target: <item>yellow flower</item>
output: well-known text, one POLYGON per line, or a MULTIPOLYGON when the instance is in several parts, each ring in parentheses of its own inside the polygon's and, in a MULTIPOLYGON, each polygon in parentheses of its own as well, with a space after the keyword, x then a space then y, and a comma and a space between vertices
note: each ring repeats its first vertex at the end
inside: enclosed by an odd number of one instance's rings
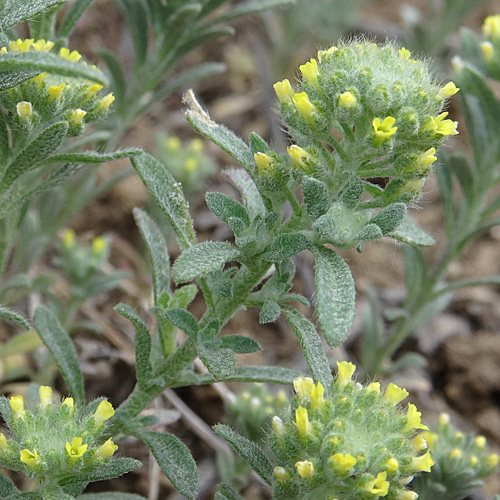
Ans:
POLYGON ((6 47, 1 47, 0 49, 0 53, 6 53, 8 52, 6 47))
POLYGON ((491 15, 486 18, 483 24, 482 29, 484 36, 493 40, 500 38, 500 15, 491 15))
POLYGON ((431 468, 434 464, 434 462, 428 450, 424 455, 417 457, 412 458, 410 467, 416 471, 430 472, 431 468))
POLYGON ((202 140, 198 138, 193 138, 195 139, 192 139, 189 145, 189 149, 195 153, 201 153, 204 149, 204 145, 202 140))
POLYGON ((45 52, 49 52, 54 46, 54 42, 50 41, 47 41, 43 39, 40 39, 33 43, 32 48, 38 51, 45 52))
POLYGON ((409 61, 411 56, 411 52, 407 49, 403 47, 399 50, 399 55, 401 59, 407 60, 409 61))
POLYGON ((295 463, 295 466, 300 477, 304 479, 309 479, 313 476, 314 472, 314 467, 312 462, 308 461, 299 461, 295 463))
POLYGON ((107 110, 110 106, 115 100, 113 93, 109 93, 101 99, 97 108, 98 112, 100 110, 107 110))
POLYGON ((32 106, 31 102, 26 101, 22 101, 18 103, 17 102, 16 109, 17 113, 20 118, 28 118, 32 116, 33 114, 32 106))
POLYGON ((61 96, 63 91, 66 86, 66 83, 61 83, 60 85, 56 86, 50 86, 48 89, 49 98, 49 102, 51 102, 57 99, 61 96))
POLYGON ((191 156, 187 158, 185 162, 184 167, 187 172, 195 171, 196 170, 198 166, 198 162, 196 158, 191 156))
POLYGON ((469 459, 469 464, 473 467, 477 465, 479 461, 477 457, 473 455, 471 455, 469 459))
POLYGON ((274 416, 272 419, 272 424, 273 430, 276 436, 279 437, 283 435, 284 425, 282 420, 278 416, 274 416))
POLYGON ((319 50, 317 54, 318 60, 320 63, 323 59, 328 60, 329 57, 338 50, 338 48, 334 46, 333 46, 326 50, 319 50))
POLYGON ((309 421, 307 409, 303 407, 299 406, 296 410, 296 420, 294 423, 298 430, 301 438, 305 438, 309 434, 311 429, 311 425, 309 421))
POLYGON ((170 152, 175 152, 179 150, 180 146, 180 140, 177 136, 172 136, 166 139, 165 145, 166 149, 170 152))
POLYGON ((393 404, 396 405, 407 397, 409 393, 406 389, 398 387, 398 386, 392 383, 385 389, 384 398, 393 404))
POLYGON ((480 435, 475 438, 475 442, 476 448, 480 450, 484 449, 484 448, 486 444, 486 439, 484 436, 480 435))
POLYGON ((310 155, 302 148, 296 145, 293 145, 289 147, 288 146, 287 151, 289 155, 292 160, 293 164, 301 168, 301 169, 305 169, 309 170, 305 162, 310 155))
POLYGON ((436 149, 432 147, 418 157, 418 164, 425 169, 428 169, 437 159, 436 155, 435 157, 436 149))
POLYGON ((41 462, 41 458, 36 449, 34 448, 32 453, 29 449, 25 449, 21 450, 20 455, 20 460, 29 467, 34 467, 40 463, 41 462))
POLYGON ((97 257, 104 253, 107 247, 107 240, 99 236, 96 236, 92 241, 92 254, 97 257))
POLYGON ((462 451, 458 448, 454 448, 449 454, 449 458, 452 459, 458 459, 462 457, 462 451))
POLYGON ((318 72, 317 61, 313 57, 310 61, 300 66, 299 67, 299 71, 300 70, 305 80, 312 85, 317 86, 318 84, 318 72))
POLYGON ((314 114, 316 110, 315 106, 311 103, 308 96, 306 92, 297 93, 293 94, 292 98, 293 102, 299 113, 306 121, 310 122, 314 122, 314 114))
POLYGON ((415 429, 421 429, 428 430, 427 426, 421 423, 421 412, 418 411, 415 405, 409 403, 407 409, 407 415, 406 413, 407 422, 403 429, 405 431, 415 429))
MULTIPOLYGON (((418 452, 419 451, 426 449, 428 447, 428 443, 424 437, 424 435, 420 433, 415 436, 412 441, 412 446, 414 450, 418 452)), ((424 434, 431 434, 433 433, 427 432, 424 434)), ((430 447, 431 443, 429 443, 430 447)))
POLYGON ((380 393, 380 383, 378 382, 372 382, 366 387, 366 391, 369 392, 373 392, 380 393))
POLYGON ((261 152, 259 152, 254 154, 254 158, 256 165, 258 173, 262 174, 265 173, 270 173, 272 170, 272 158, 266 154, 261 152))
POLYGON ((25 413, 24 406, 24 401, 23 396, 19 395, 10 398, 9 403, 14 416, 18 418, 23 418, 25 413))
POLYGON ((8 446, 7 440, 4 434, 2 433, 0 433, 0 451, 4 451, 8 450, 9 447, 8 446))
POLYGON ((394 458, 391 457, 391 458, 386 461, 383 465, 384 468, 389 472, 393 472, 397 470, 399 466, 399 465, 398 461, 394 458))
POLYGON ((113 416, 115 412, 112 405, 106 400, 100 402, 94 414, 94 424, 95 428, 99 427, 107 420, 113 416))
POLYGON ((34 39, 27 39, 23 40, 21 39, 16 40, 18 41, 13 41, 9 43, 9 47, 12 52, 27 52, 32 46, 34 42, 34 39))
POLYGON ((283 482, 287 480, 289 476, 288 475, 287 471, 282 467, 278 467, 280 466, 274 468, 274 475, 278 481, 283 482))
POLYGON ((275 91, 281 103, 287 102, 291 100, 294 94, 294 91, 288 79, 285 79, 279 82, 278 82, 273 85, 275 91))
POLYGON ((39 389, 39 405, 43 408, 47 407, 48 405, 52 404, 52 391, 51 387, 47 386, 40 386, 39 389))
POLYGON ((397 499, 398 500, 415 500, 418 498, 418 494, 416 492, 412 491, 404 491, 400 493, 399 492, 397 499))
POLYGON ((77 62, 81 59, 81 55, 78 51, 74 50, 71 53, 68 48, 64 47, 62 47, 59 53, 60 57, 72 62, 77 62))
POLYGON ((71 412, 74 408, 74 399, 70 397, 68 397, 64 399, 62 403, 63 405, 67 406, 70 411, 71 412))
POLYGON ((489 467, 494 470, 497 466, 499 462, 500 458, 497 454, 490 454, 484 459, 484 463, 489 467))
POLYGON ((331 466, 333 470, 341 475, 347 475, 351 468, 355 466, 357 462, 356 458, 349 454, 344 454, 337 453, 330 458, 331 466))
POLYGON ((303 398, 308 397, 311 392, 314 385, 312 378, 308 377, 299 376, 293 380, 293 386, 296 393, 299 397, 303 399, 303 398))
POLYGON ((460 89, 453 83, 455 82, 449 82, 442 88, 440 92, 442 97, 447 98, 452 96, 457 93, 460 89))
POLYGON ((92 97, 96 95, 103 87, 102 85, 98 84, 92 84, 86 91, 87 95, 90 97, 92 97))
POLYGON ((75 462, 84 455, 88 448, 88 444, 81 445, 83 440, 81 437, 74 437, 71 444, 67 441, 65 446, 67 455, 68 455, 70 463, 74 463, 75 462))
POLYGON ((72 124, 76 125, 80 124, 87 113, 87 112, 83 110, 78 108, 79 109, 74 110, 71 115, 70 120, 72 124))
POLYGON ((71 229, 69 229, 64 232, 62 236, 62 243, 65 248, 73 248, 75 244, 75 232, 71 229))
POLYGON ((377 478, 373 480, 368 483, 365 487, 367 491, 373 494, 380 496, 385 496, 387 495, 390 484, 387 480, 386 482, 387 473, 385 471, 377 474, 377 478))
POLYGON ((102 445, 97 449, 96 453, 96 457, 104 459, 111 457, 118 448, 118 446, 113 442, 111 438, 110 438, 102 445))
POLYGON ((341 385, 345 385, 351 381, 352 376, 354 373, 356 368, 354 364, 349 362, 343 361, 341 362, 337 362, 338 373, 337 378, 341 385))
POLYGON ((447 135, 457 135, 458 133, 457 128, 458 122, 448 119, 444 119, 448 114, 448 112, 443 112, 435 118, 431 117, 430 119, 422 128, 423 132, 428 130, 440 135, 446 136, 447 135))
POLYGON ((347 91, 346 91, 339 96, 338 101, 338 105, 343 108, 347 108, 348 109, 354 107, 357 103, 357 99, 351 92, 347 91))
POLYGON ((379 147, 390 137, 396 133, 398 127, 392 127, 396 121, 394 117, 388 116, 383 121, 379 118, 375 118, 372 123, 373 128, 375 133, 374 144, 375 147, 379 147))
MULTIPOLYGON (((48 73, 44 72, 36 76, 37 77, 32 78, 32 81, 36 83, 40 89, 42 88, 43 84, 44 81, 47 76, 47 74, 48 73)), ((1 52, 1 48, 0 50, 1 52)))
POLYGON ((488 41, 482 41, 480 45, 481 52, 482 52, 486 60, 490 60, 493 59, 495 51, 494 47, 492 43, 488 41))

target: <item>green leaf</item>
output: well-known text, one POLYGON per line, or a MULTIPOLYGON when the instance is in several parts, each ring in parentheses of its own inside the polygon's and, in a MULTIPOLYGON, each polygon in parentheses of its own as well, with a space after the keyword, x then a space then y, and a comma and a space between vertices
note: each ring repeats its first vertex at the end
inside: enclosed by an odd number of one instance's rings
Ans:
POLYGON ((207 113, 198 103, 192 91, 188 91, 184 96, 184 102, 190 107, 186 112, 186 117, 189 122, 198 132, 212 141, 233 157, 239 164, 241 164, 251 176, 255 169, 254 159, 249 147, 243 141, 227 128, 214 122, 207 113))
POLYGON ((450 172, 454 174, 458 181, 469 207, 475 206, 476 189, 478 186, 478 172, 474 169, 469 160, 463 153, 457 152, 448 157, 448 164, 450 172))
POLYGON ((281 307, 276 301, 271 299, 267 299, 264 303, 259 314, 259 323, 264 324, 276 321, 281 314, 281 307))
POLYGON ((2 498, 6 498, 19 492, 12 481, 8 478, 2 473, 0 473, 0 497, 2 498))
POLYGON ((55 482, 51 482, 43 488, 43 500, 74 500, 74 496, 64 492, 64 490, 55 482))
POLYGON ((66 135, 69 126, 67 122, 64 121, 55 123, 44 130, 38 137, 25 147, 13 161, 9 168, 7 169, 3 178, 0 183, 0 192, 7 189, 23 174, 28 171, 51 155, 59 147, 66 135))
POLYGON ((206 195, 206 202, 209 209, 220 219, 225 223, 229 223, 229 219, 232 217, 236 217, 242 220, 247 225, 250 223, 247 212, 241 204, 231 197, 222 193, 212 192, 208 192, 206 195))
POLYGON ((183 309, 187 307, 194 299, 197 293, 198 289, 196 285, 191 284, 182 287, 176 290, 176 291, 171 298, 170 303, 170 307, 177 307, 183 309))
POLYGON ((251 14, 258 13, 278 7, 288 5, 294 1, 292 0, 251 0, 237 4, 236 6, 214 20, 211 24, 226 22, 235 18, 251 14))
POLYGON ((151 451, 161 469, 171 482, 175 489, 185 497, 194 500, 198 492, 198 474, 196 464, 189 450, 176 436, 166 433, 142 432, 138 435, 146 444, 151 451))
POLYGON ((321 329, 328 344, 332 347, 340 345, 347 337, 351 328, 355 307, 355 290, 354 281, 349 267, 341 257, 327 247, 317 246, 312 249, 315 257, 316 305, 316 312, 321 329))
POLYGON ((68 37, 72 31, 77 22, 80 18, 84 12, 90 5, 94 0, 76 0, 73 4, 68 10, 63 19, 59 27, 58 32, 58 36, 62 38, 68 37))
POLYGON ((251 353, 263 350, 261 346, 257 341, 252 338, 239 335, 225 335, 219 339, 221 348, 227 348, 236 353, 241 354, 251 353))
POLYGON ((435 242, 434 238, 426 233, 419 227, 416 224, 412 218, 407 214, 406 216, 399 226, 391 234, 387 235, 399 241, 416 246, 425 247, 433 246, 435 242))
POLYGON ((29 20, 33 19, 42 13, 62 5, 67 0, 23 0, 22 2, 16 1, 11 1, 7 6, 2 8, 0 20, 0 31, 5 31, 10 28, 29 20))
POLYGON ((331 205, 328 189, 325 184, 321 181, 312 177, 305 177, 301 183, 303 192, 305 206, 310 217, 313 221, 326 213, 331 205))
POLYGON ((104 74, 99 70, 89 65, 84 65, 80 63, 70 61, 53 53, 36 51, 30 51, 26 52, 16 52, 0 53, 0 72, 32 72, 37 73, 46 72, 63 76, 83 79, 104 85, 108 85, 108 81, 104 74))
POLYGON ((315 327, 303 314, 289 306, 282 306, 284 315, 297 337, 301 345, 307 363, 314 380, 321 382, 326 391, 328 391, 333 380, 329 363, 321 340, 315 327))
POLYGON ((183 331, 189 336, 196 340, 199 329, 197 321, 191 313, 184 309, 176 308, 165 311, 165 314, 168 319, 172 323, 177 327, 183 331))
POLYGON ((270 262, 280 262, 287 259, 308 248, 311 244, 310 240, 307 237, 300 233, 280 234, 261 256, 263 260, 270 262))
POLYGON ((85 403, 83 380, 78 361, 75 349, 66 331, 64 331, 54 313, 50 310, 43 306, 39 306, 35 311, 34 322, 37 331, 45 345, 53 356, 71 395, 77 403, 81 404, 85 403))
POLYGON ((135 329, 135 345, 136 367, 136 374, 138 386, 145 390, 150 387, 153 377, 150 359, 151 353, 151 336, 148 328, 146 325, 132 308, 126 304, 120 303, 114 309, 133 324, 135 329))
POLYGON ((152 219, 145 212, 138 208, 134 208, 133 215, 148 249, 150 259, 153 282, 154 298, 155 305, 159 305, 162 294, 170 292, 170 259, 166 242, 159 229, 152 219))
POLYGON ((121 105, 125 100, 127 85, 126 77, 122 66, 118 59, 114 53, 104 48, 102 48, 96 51, 96 53, 103 61, 107 66, 111 79, 112 88, 118 104, 121 105))
POLYGON ((177 283, 182 283, 190 281, 209 272, 220 269, 226 262, 238 259, 241 255, 240 251, 231 244, 226 242, 207 241, 198 244, 187 249, 178 257, 173 266, 172 271, 173 280, 177 283))
POLYGON ((218 485, 217 491, 214 500, 244 500, 243 497, 231 486, 223 483, 218 485))
POLYGON ((192 221, 189 214, 188 204, 183 194, 180 186, 164 166, 149 154, 143 153, 131 158, 131 162, 141 179, 163 212, 168 218, 176 234, 181 249, 185 249, 190 247, 196 243, 196 239, 192 221))
POLYGON ((245 170, 237 168, 225 170, 223 173, 233 184, 239 191, 242 197, 245 209, 252 220, 258 216, 265 217, 267 211, 265 205, 258 189, 251 177, 245 170))
POLYGON ((238 454, 247 461, 252 468, 267 484, 271 485, 273 477, 273 467, 271 462, 262 449, 255 444, 226 425, 218 424, 214 427, 215 432, 229 443, 238 454))
POLYGON ((121 150, 111 153, 99 153, 95 151, 90 151, 82 153, 69 153, 56 155, 48 157, 43 163, 54 162, 70 162, 93 163, 102 163, 141 154, 141 150, 137 148, 126 148, 128 149, 121 150))
POLYGON ((402 249, 403 262, 405 271, 405 283, 407 291, 407 303, 410 304, 416 299, 417 300, 424 285, 428 272, 427 262, 423 251, 419 248, 411 245, 404 245, 402 249))
POLYGON ((80 473, 59 480, 59 484, 62 486, 75 483, 84 482, 92 482, 110 479, 120 476, 143 465, 140 461, 130 458, 115 458, 99 466, 99 470, 85 474, 80 473))
POLYGON ((0 307, 0 318, 7 320, 13 321, 17 323, 27 330, 30 330, 30 326, 28 321, 22 316, 11 310, 5 307, 1 306, 0 307))
POLYGON ((77 500, 148 500, 144 497, 139 495, 127 493, 117 492, 104 492, 100 493, 91 493, 80 495, 77 500))
POLYGON ((381 210, 368 222, 371 224, 376 224, 381 230, 383 235, 393 232, 402 222, 406 214, 407 209, 405 203, 392 203, 381 210))
POLYGON ((224 379, 233 374, 236 368, 236 358, 234 352, 230 349, 226 348, 214 349, 208 348, 203 345, 199 347, 198 354, 200 358, 213 377, 217 380, 224 379))
POLYGON ((0 359, 6 358, 12 355, 24 353, 33 351, 43 345, 42 341, 36 332, 32 331, 27 331, 18 334, 12 337, 0 347, 0 359))

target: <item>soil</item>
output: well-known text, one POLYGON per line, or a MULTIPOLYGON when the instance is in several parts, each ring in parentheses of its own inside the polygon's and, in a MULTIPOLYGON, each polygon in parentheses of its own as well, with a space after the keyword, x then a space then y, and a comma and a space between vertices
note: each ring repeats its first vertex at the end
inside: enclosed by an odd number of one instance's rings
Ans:
MULTIPOLYGON (((405 348, 419 351, 428 359, 428 368, 398 375, 398 382, 408 388, 427 422, 433 422, 442 410, 450 413, 455 424, 466 431, 484 434, 493 450, 500 451, 500 299, 498 287, 467 289, 457 292, 444 313, 418 330, 405 348)), ((125 399, 135 380, 133 368, 133 334, 129 324, 111 309, 119 302, 125 302, 146 311, 148 306, 150 278, 131 211, 136 206, 149 206, 149 195, 136 175, 132 175, 93 202, 70 222, 79 236, 107 235, 113 242, 112 264, 134 274, 116 290, 84 306, 80 312, 81 319, 97 322, 102 334, 83 332, 75 336, 89 398, 105 394, 115 406, 125 399)), ((271 50, 272 41, 260 19, 252 18, 235 23, 236 35, 208 46, 190 55, 188 63, 195 64, 203 60, 225 60, 229 73, 197 84, 194 90, 214 119, 223 123, 245 139, 253 129, 278 144, 283 140, 266 110, 272 109, 270 92, 261 90, 284 75, 268 77, 259 64, 258 50, 271 50), (264 42, 258 39, 264 32, 264 42)), ((203 420, 205 434, 200 433, 200 424, 182 409, 176 422, 165 421, 162 427, 176 433, 191 449, 200 466, 202 490, 199 499, 212 499, 217 476, 214 464, 214 444, 206 437, 210 426, 224 418, 223 395, 218 387, 192 387, 176 391, 177 396, 203 420)), ((368 245, 363 254, 352 252, 345 255, 353 271, 358 293, 358 319, 368 303, 362 291, 368 286, 376 287, 384 307, 395 307, 404 299, 404 275, 399 245, 389 239, 368 245)), ((271 325, 259 325, 256 310, 238 313, 225 330, 254 337, 264 348, 263 354, 240 357, 241 364, 276 364, 306 370, 298 342, 281 319, 271 325)), ((138 493, 154 499, 180 499, 137 441, 130 439, 121 444, 120 453, 141 459, 147 466, 118 480, 91 485, 91 491, 113 490, 138 493)), ((127 43, 121 18, 112 3, 100 1, 80 22, 73 44, 88 53, 103 44, 125 55, 127 43)), ((125 137, 122 145, 140 145, 147 151, 154 152, 153 128, 185 138, 194 136, 182 115, 180 94, 175 94, 146 117, 125 137)), ((478 275, 500 274, 499 244, 500 231, 493 230, 474 243, 450 269, 449 278, 453 280, 478 275)), ((394 0, 367 0, 352 33, 366 28, 377 36, 399 34, 405 29, 400 14, 401 2, 394 0)), ((413 214, 422 226, 441 243, 444 237, 442 208, 436 183, 431 179, 426 185, 426 194, 413 214)), ((231 233, 206 210, 202 192, 190 203, 200 239, 227 239, 231 233)), ((313 297, 312 259, 307 255, 300 254, 296 290, 313 297)), ((466 24, 477 31, 486 15, 500 12, 500 0, 484 2, 467 17, 466 24)), ((332 359, 354 359, 361 326, 357 319, 350 340, 344 348, 331 351, 332 359)), ((208 190, 231 192, 223 176, 217 174, 205 184, 208 190)), ((477 500, 500 492, 500 478, 494 477, 488 480, 477 500)), ((258 482, 253 477, 244 495, 248 499, 266 498, 258 482)), ((223 168, 233 165, 232 160, 212 145, 205 145, 223 168)), ((101 166, 100 176, 103 180, 124 167, 123 161, 101 166)), ((305 57, 290 62, 290 67, 310 57, 319 41, 311 40, 301 51, 305 57)), ((159 399, 150 411, 160 414, 162 409, 172 407, 172 399, 167 396, 159 399)), ((22 390, 23 381, 3 385, 3 391, 22 390)), ((453 141, 453 147, 468 149, 464 134, 453 141)), ((194 302, 192 312, 199 317, 203 311, 202 302, 194 302)), ((429 1, 415 1, 405 3, 425 9, 429 1)), ((176 257, 175 244, 171 243, 172 260, 176 257)), ((429 258, 435 255, 436 249, 429 249, 429 258)), ((239 390, 238 385, 221 390, 239 390)), ((266 53, 268 64, 273 57, 266 53)), ((457 42, 452 37, 451 48, 457 42)))

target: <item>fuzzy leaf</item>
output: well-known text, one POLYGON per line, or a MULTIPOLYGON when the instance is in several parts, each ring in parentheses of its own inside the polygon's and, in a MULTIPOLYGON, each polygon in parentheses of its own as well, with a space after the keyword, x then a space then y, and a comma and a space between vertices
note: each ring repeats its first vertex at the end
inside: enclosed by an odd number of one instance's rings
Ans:
POLYGON ((215 432, 229 443, 238 454, 247 461, 252 468, 267 484, 271 485, 273 476, 273 467, 269 459, 261 448, 243 436, 239 434, 231 428, 225 425, 217 424, 214 428, 215 432))
POLYGON ((229 348, 212 349, 201 346, 198 352, 199 357, 207 368, 211 375, 217 380, 226 378, 233 374, 236 368, 236 358, 234 352, 229 348))
POLYGON ((242 205, 230 196, 221 193, 213 192, 208 192, 206 195, 206 202, 208 207, 218 218, 227 223, 229 223, 229 219, 233 217, 239 218, 247 225, 250 221, 247 213, 242 205))
POLYGON ((218 485, 217 491, 214 500, 244 500, 243 497, 231 486, 223 483, 218 485))
POLYGON ((64 162, 98 163, 106 162, 141 154, 141 150, 137 148, 126 148, 128 149, 121 150, 111 153, 105 153, 105 154, 94 151, 90 151, 81 153, 69 153, 56 155, 48 157, 45 161, 45 163, 64 162))
POLYGON ((153 282, 154 298, 154 304, 159 305, 162 294, 170 292, 170 259, 166 242, 159 229, 151 218, 145 212, 138 208, 134 208, 133 214, 142 236, 147 245, 150 259, 153 282))
POLYGON ((256 185, 248 173, 242 169, 230 169, 223 172, 240 192, 246 210, 252 220, 257 216, 265 217, 266 213, 266 207, 256 185))
POLYGON ((194 499, 198 492, 198 474, 196 464, 189 450, 176 436, 166 433, 142 432, 138 435, 146 444, 149 448, 163 472, 168 478, 176 490, 188 499, 194 499))
POLYGON ((120 105, 124 102, 127 88, 127 83, 123 68, 117 57, 113 52, 103 48, 96 51, 97 55, 101 58, 106 65, 111 78, 112 89, 116 99, 117 104, 120 105))
POLYGON ((0 497, 3 498, 7 498, 19 492, 12 481, 4 475, 5 474, 0 473, 0 497))
POLYGON ((303 350, 305 358, 314 380, 321 382, 327 392, 333 380, 330 367, 323 345, 316 329, 313 324, 298 311, 288 306, 282 306, 284 315, 297 337, 303 350))
POLYGON ((242 354, 257 352, 262 350, 261 345, 257 341, 252 338, 239 335, 225 335, 219 339, 221 347, 229 349, 235 353, 242 354))
POLYGON ((44 12, 62 5, 67 0, 23 0, 22 2, 16 1, 11 1, 7 6, 2 8, 0 20, 0 31, 5 31, 10 28, 29 20, 33 19, 44 12))
POLYGON ((73 4, 68 10, 66 14, 59 27, 58 36, 62 38, 69 36, 77 22, 80 18, 84 12, 90 5, 94 0, 76 0, 73 4))
POLYGON ((81 500, 147 500, 146 498, 139 495, 127 493, 117 492, 104 492, 100 493, 90 493, 81 495, 76 499, 81 500))
POLYGON ((198 289, 196 285, 186 285, 176 290, 176 291, 171 298, 170 303, 170 307, 177 307, 183 309, 187 307, 194 299, 197 293, 198 289))
POLYGON ((302 187, 305 206, 310 217, 313 221, 323 215, 329 210, 330 202, 328 190, 325 184, 319 180, 312 177, 306 177, 302 183, 302 187))
POLYGON ((170 322, 183 331, 189 336, 196 339, 199 329, 197 321, 191 313, 184 309, 176 308, 165 311, 166 316, 170 322))
POLYGON ((307 237, 300 233, 290 233, 279 235, 276 239, 267 249, 268 250, 261 255, 262 259, 271 262, 280 262, 291 257, 308 248, 311 243, 307 237))
POLYGON ((427 247, 435 245, 435 241, 433 237, 424 232, 413 220, 408 214, 401 223, 389 236, 397 240, 416 246, 427 247))
POLYGON ((82 482, 92 482, 110 479, 120 476, 143 465, 140 461, 130 458, 117 458, 109 461, 99 466, 100 467, 96 471, 85 474, 78 474, 59 480, 59 484, 63 486, 65 485, 82 482))
POLYGON ((143 153, 131 158, 131 162, 141 179, 163 212, 168 218, 176 234, 180 246, 183 249, 189 248, 196 243, 196 239, 192 221, 189 214, 188 204, 183 194, 180 186, 164 166, 149 154, 143 153))
POLYGON ((383 235, 393 232, 402 222, 406 214, 407 209, 405 203, 393 203, 385 207, 372 218, 369 222, 371 224, 376 224, 381 230, 383 235))
POLYGON ((17 323, 27 330, 29 330, 30 326, 28 322, 25 318, 13 311, 9 309, 2 306, 0 306, 0 317, 1 319, 13 321, 17 323))
POLYGON ((117 312, 130 321, 134 325, 135 333, 136 374, 138 386, 145 390, 150 386, 153 378, 152 369, 150 360, 151 352, 151 336, 148 327, 131 307, 125 304, 121 303, 114 308, 117 312))
POLYGON ((73 344, 67 332, 63 330, 57 318, 53 312, 43 306, 39 306, 35 311, 34 322, 37 331, 45 345, 53 356, 71 395, 77 403, 81 404, 85 403, 83 379, 80 369, 76 352, 73 344))
POLYGON ((279 304, 275 301, 268 298, 264 303, 259 314, 259 322, 262 324, 270 323, 276 321, 281 314, 281 308, 279 304))
POLYGON ((182 283, 190 281, 211 271, 219 270, 227 261, 235 260, 240 257, 240 251, 229 243, 224 242, 207 241, 198 244, 185 250, 177 259, 174 264, 172 270, 172 274, 173 278, 176 283, 182 283))
POLYGON ((354 281, 350 269, 343 259, 332 250, 322 246, 313 247, 315 259, 316 305, 316 311, 321 329, 328 344, 332 347, 340 345, 348 336, 354 315, 355 305, 355 290, 354 281))

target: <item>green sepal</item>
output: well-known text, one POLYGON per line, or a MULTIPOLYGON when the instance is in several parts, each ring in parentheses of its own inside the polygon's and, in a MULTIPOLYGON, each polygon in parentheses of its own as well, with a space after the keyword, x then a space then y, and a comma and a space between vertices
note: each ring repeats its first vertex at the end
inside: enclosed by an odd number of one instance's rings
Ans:
POLYGON ((247 226, 250 222, 247 212, 241 204, 232 197, 222 193, 212 192, 208 192, 206 195, 206 202, 209 209, 220 219, 224 222, 229 224, 230 218, 237 218, 243 221, 243 223, 247 226))
POLYGON ((267 484, 271 485, 273 476, 273 467, 271 462, 262 449, 254 443, 238 433, 228 426, 220 424, 217 424, 214 428, 215 432, 229 443, 238 454, 247 461, 252 468, 267 484))
POLYGON ((371 224, 376 224, 381 230, 383 235, 393 232, 402 222, 406 214, 407 210, 405 203, 392 203, 381 210, 368 222, 371 224))
POLYGON ((333 380, 329 363, 321 340, 315 327, 303 314, 289 306, 282 306, 283 313, 287 321, 291 326, 299 341, 301 346, 310 371, 315 381, 321 382, 327 393, 333 380))
POLYGON ((399 241, 421 247, 427 247, 435 245, 435 241, 433 237, 429 235, 420 228, 408 214, 407 214, 399 226, 391 233, 387 235, 399 241))
POLYGON ((263 324, 270 323, 276 321, 281 314, 281 308, 277 301, 271 299, 267 299, 264 303, 259 313, 259 323, 263 324))
POLYGON ((310 247, 311 243, 309 239, 304 235, 299 233, 280 234, 261 256, 262 259, 269 262, 280 262, 289 258, 310 247))
POLYGON ((159 229, 152 219, 145 212, 138 208, 134 208, 133 212, 134 218, 148 249, 150 259, 154 294, 154 301, 155 305, 159 305, 162 294, 170 292, 170 259, 166 242, 159 229))
POLYGON ((136 375, 138 386, 145 390, 150 387, 153 376, 151 363, 150 359, 151 355, 151 336, 147 326, 133 309, 126 304, 120 303, 113 309, 127 319, 133 324, 135 331, 135 346, 136 368, 136 375))
POLYGON ((17 1, 13 1, 8 4, 7 7, 2 7, 2 10, 0 20, 0 31, 3 32, 10 28, 18 25, 26 21, 31 20, 43 13, 54 8, 56 8, 64 4, 66 0, 23 0, 22 7, 17 1))
POLYGON ((30 330, 30 325, 28 321, 24 317, 17 313, 7 308, 0 306, 0 318, 6 320, 15 322, 27 330, 30 330))
POLYGON ((225 348, 229 349, 235 353, 242 354, 257 352, 262 350, 261 345, 257 341, 252 338, 239 335, 226 335, 217 339, 221 348, 225 348))
POLYGON ((164 312, 169 321, 177 327, 183 331, 189 336, 196 340, 199 329, 197 321, 191 313, 184 309, 177 308, 173 308, 164 312))
POLYGON ((305 177, 301 183, 304 199, 304 203, 311 220, 315 220, 326 213, 328 211, 330 204, 329 193, 325 184, 321 181, 312 177, 305 177))
POLYGON ((252 221, 258 216, 265 217, 267 211, 263 200, 257 187, 251 177, 245 170, 237 168, 225 170, 223 173, 239 191, 241 195, 245 209, 252 221))
POLYGON ((160 208, 167 217, 175 232, 181 249, 185 249, 190 247, 196 243, 196 237, 193 227, 193 223, 189 214, 188 204, 184 196, 179 184, 168 171, 166 167, 149 154, 143 153, 131 158, 131 162, 136 171, 150 193, 153 197, 160 208))
POLYGON ((219 270, 227 261, 236 260, 241 256, 241 252, 230 243, 224 242, 206 241, 191 247, 184 251, 176 260, 172 268, 172 274, 173 278, 176 283, 184 283, 206 274, 212 271, 219 270))
POLYGON ((320 326, 326 341, 332 348, 340 345, 347 337, 350 331, 355 311, 355 287, 353 278, 349 267, 344 260, 331 249, 321 246, 315 246, 312 250, 315 257, 316 306, 316 312, 320 326))
POLYGON ((71 395, 75 400, 75 402, 81 405, 85 403, 83 379, 80 369, 75 348, 67 332, 61 326, 58 319, 52 311, 43 306, 40 306, 35 310, 34 321, 35 326, 40 337, 45 345, 51 353, 58 367, 71 395))
POLYGON ((167 433, 145 432, 141 432, 137 435, 148 446, 164 474, 168 477, 174 488, 186 498, 194 500, 198 492, 198 474, 196 464, 188 448, 174 435, 167 433))

